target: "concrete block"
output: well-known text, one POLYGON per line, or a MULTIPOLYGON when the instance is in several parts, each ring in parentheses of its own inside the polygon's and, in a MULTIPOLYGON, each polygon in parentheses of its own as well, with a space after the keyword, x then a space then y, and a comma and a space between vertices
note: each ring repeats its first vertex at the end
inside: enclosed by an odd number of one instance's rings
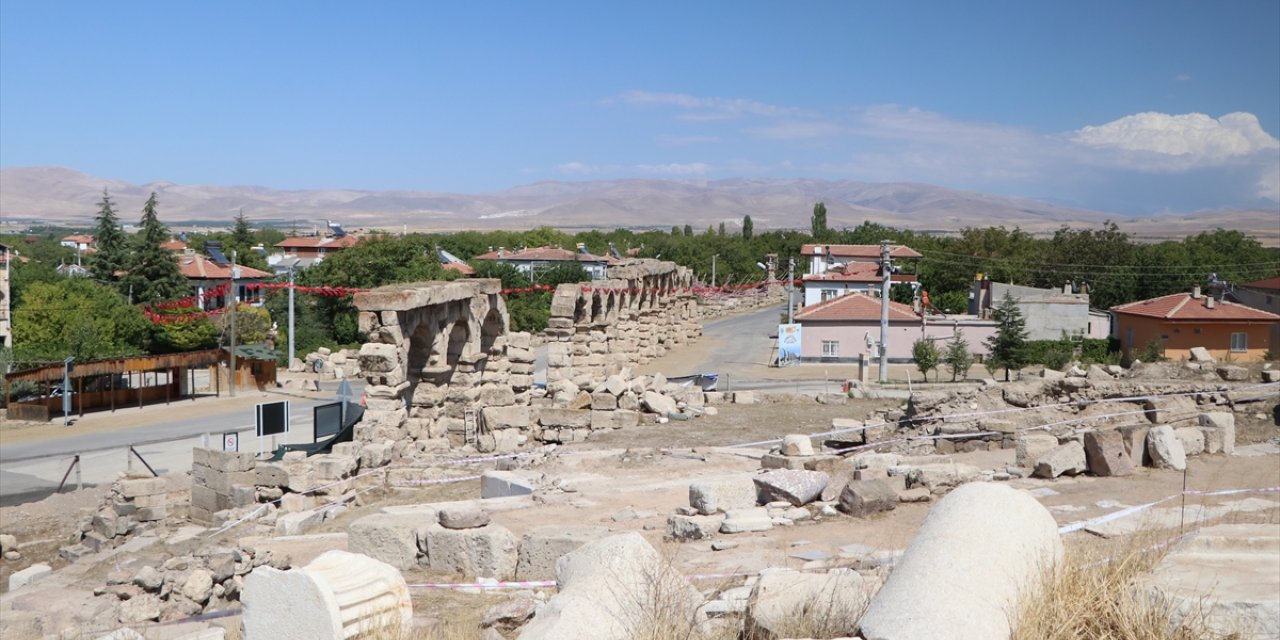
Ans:
POLYGON ((484 577, 505 580, 513 579, 516 573, 518 547, 516 537, 504 527, 493 525, 480 528, 454 530, 435 525, 425 527, 424 534, 426 542, 428 563, 432 570, 457 573, 470 577, 484 577))
POLYGON ((690 484, 689 491, 689 505, 703 515, 711 515, 735 509, 742 509, 756 506, 758 499, 758 491, 751 475, 743 474, 724 478, 700 479, 690 484))
POLYGON ((348 530, 348 549, 388 564, 400 570, 416 567, 419 553, 419 530, 436 524, 438 516, 434 509, 425 508, 419 511, 391 514, 382 513, 366 516, 352 522, 348 530))
POLYGON ((608 534, 608 528, 600 526, 572 525, 546 525, 531 530, 523 536, 519 548, 515 579, 523 581, 555 579, 557 559, 592 541, 605 538, 608 534))
POLYGON ((504 471, 488 471, 481 475, 481 498, 494 498, 523 495, 532 495, 537 487, 532 480, 516 472, 504 471))

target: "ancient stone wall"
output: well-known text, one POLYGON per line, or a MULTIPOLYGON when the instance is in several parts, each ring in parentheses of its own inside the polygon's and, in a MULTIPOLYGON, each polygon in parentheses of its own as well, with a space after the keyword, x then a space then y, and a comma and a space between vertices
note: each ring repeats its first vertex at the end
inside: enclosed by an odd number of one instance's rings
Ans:
POLYGON ((601 379, 628 366, 643 364, 663 355, 669 350, 698 338, 702 330, 697 296, 692 293, 693 276, 691 271, 673 263, 649 259, 639 259, 625 262, 609 269, 610 278, 584 283, 559 285, 554 295, 546 334, 548 341, 548 381, 601 379))
POLYGON ((355 434, 359 442, 395 442, 397 458, 410 445, 420 451, 463 446, 466 442, 465 412, 469 409, 527 404, 532 381, 532 360, 526 345, 512 348, 520 366, 514 373, 509 355, 508 316, 499 280, 483 279, 447 282, 431 282, 387 286, 354 295, 361 329, 369 338, 359 352, 360 369, 366 379, 367 411, 355 434))

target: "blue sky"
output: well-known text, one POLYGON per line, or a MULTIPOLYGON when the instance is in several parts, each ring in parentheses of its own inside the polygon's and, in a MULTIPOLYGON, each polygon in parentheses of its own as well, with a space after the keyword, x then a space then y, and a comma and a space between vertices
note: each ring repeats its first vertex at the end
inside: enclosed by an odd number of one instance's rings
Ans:
POLYGON ((1280 2, 995 2, 451 3, 243 2, 189 3, 5 2, 0 5, 0 166, 63 165, 112 179, 302 188, 331 187, 478 192, 549 179, 781 177, 922 182, 1009 195, 1023 195, 1121 213, 1277 205, 1280 188, 1280 2))

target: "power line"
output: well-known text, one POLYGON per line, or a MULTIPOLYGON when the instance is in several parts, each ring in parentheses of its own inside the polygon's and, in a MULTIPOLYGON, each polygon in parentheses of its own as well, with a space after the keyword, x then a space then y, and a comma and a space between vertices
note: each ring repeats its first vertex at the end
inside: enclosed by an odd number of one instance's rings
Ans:
POLYGON ((1108 269, 1204 269, 1206 265, 1221 269, 1247 267, 1263 267, 1280 268, 1280 260, 1276 260, 1261 262, 1237 263, 1206 263, 1205 266, 1195 265, 1178 266, 1172 265, 1134 265, 1110 264, 1057 263, 1043 262, 1031 257, 987 257, 936 250, 927 250, 924 254, 924 258, 928 259, 932 254, 937 254, 970 260, 981 261, 1001 260, 1006 261, 1017 260, 1043 266, 1108 269))

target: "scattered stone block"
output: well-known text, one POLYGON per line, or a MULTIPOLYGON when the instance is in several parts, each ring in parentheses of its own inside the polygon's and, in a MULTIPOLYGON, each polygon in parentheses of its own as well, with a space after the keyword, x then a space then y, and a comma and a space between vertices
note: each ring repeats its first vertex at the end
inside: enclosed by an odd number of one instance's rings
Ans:
POLYGON ((1084 447, 1077 440, 1071 440, 1054 448, 1040 457, 1037 461, 1033 474, 1039 477, 1052 479, 1062 475, 1075 475, 1085 472, 1088 467, 1084 447))
POLYGON ((767 509, 763 507, 753 507, 755 508, 729 510, 725 515, 725 520, 721 523, 720 532, 727 534, 750 532, 766 531, 772 528, 773 521, 767 509))
POLYGON ((1155 467, 1171 468, 1175 470, 1185 470, 1186 466, 1185 452, 1180 441, 1172 428, 1166 425, 1152 427, 1147 437, 1147 450, 1155 467))
POLYGON ((348 549, 401 570, 413 568, 418 564, 419 547, 418 530, 436 523, 438 515, 432 508, 423 511, 391 514, 383 513, 374 514, 357 519, 348 527, 348 549))
POLYGON ((1058 446, 1057 438, 1047 433, 1023 433, 1017 439, 1015 458, 1017 467, 1034 467, 1037 460, 1042 456, 1058 446))
POLYGON ((1126 451, 1135 467, 1140 466, 1153 466, 1150 457, 1147 451, 1146 442, 1150 429, 1150 425, 1128 425, 1119 428, 1126 451))
POLYGON ((1143 401, 1147 419, 1154 424, 1163 424, 1192 416, 1198 412, 1195 402, 1186 396, 1151 397, 1143 401))
POLYGON ((1214 363, 1215 360, 1208 349, 1203 347, 1194 347, 1189 350, 1190 358, 1192 362, 1203 363, 1214 363))
POLYGON ((876 513, 887 511, 895 509, 899 501, 898 493, 888 485, 887 480, 877 479, 873 480, 856 480, 848 482, 839 497, 839 509, 852 516, 864 518, 876 513))
POLYGON ((762 502, 771 502, 777 500, 784 500, 795 506, 802 506, 818 499, 829 482, 829 475, 823 472, 802 470, 775 470, 753 477, 762 502))
POLYGON ((1235 417, 1233 413, 1227 412, 1209 412, 1200 414, 1198 420, 1201 427, 1205 429, 1212 429, 1221 432, 1221 452, 1230 455, 1235 454, 1235 417))
POLYGON ((494 498, 534 494, 536 488, 534 483, 527 478, 515 472, 507 471, 489 471, 482 474, 481 481, 481 498, 494 498))
POLYGON ((758 492, 752 476, 744 474, 725 478, 701 479, 692 483, 689 488, 689 504, 701 514, 708 515, 726 512, 730 510, 754 507, 758 501, 758 492))
POLYGON ((733 404, 755 404, 757 400, 756 397, 755 392, 751 391, 739 391, 733 393, 733 404))
POLYGON ((793 434, 784 436, 781 451, 782 455, 787 456, 810 456, 814 454, 811 439, 806 435, 793 434))
POLYGON ((789 637, 788 630, 796 625, 795 618, 799 615, 822 621, 822 627, 830 636, 854 636, 859 615, 866 605, 869 597, 869 588, 860 574, 850 569, 839 569, 824 573, 807 573, 772 570, 762 573, 750 593, 745 621, 749 637, 789 637))
POLYGON ((557 560, 590 542, 608 537, 608 528, 600 526, 570 525, 547 525, 533 529, 523 536, 519 548, 516 571, 516 578, 521 581, 542 580, 550 580, 555 578, 557 560))
POLYGON ((1001 483, 969 483, 954 490, 935 505, 881 589, 875 594, 860 622, 862 636, 868 640, 916 638, 947 638, 953 640, 986 640, 1011 637, 1011 611, 1017 611, 1027 586, 1039 579, 1043 571, 1061 560, 1063 547, 1053 516, 1031 496, 1001 483))
POLYGON ((1133 463, 1126 449, 1123 435, 1118 431, 1109 430, 1105 431, 1092 431, 1084 433, 1084 447, 1089 471, 1098 476, 1127 476, 1133 473, 1133 463))
POLYGON ((1174 430, 1175 434, 1180 441, 1182 445, 1185 455, 1189 456, 1198 455, 1204 452, 1205 448, 1205 443, 1203 431, 1198 427, 1182 427, 1174 430))
POLYGON ((52 574, 52 569, 49 565, 42 563, 38 563, 10 574, 8 584, 8 589, 10 592, 28 585, 36 583, 52 574))
POLYGON ((643 408, 647 411, 661 416, 665 416, 671 413, 678 413, 678 408, 676 402, 671 398, 657 391, 650 390, 645 392, 641 399, 643 408))
POLYGON ((1225 381, 1231 381, 1235 382, 1248 381, 1250 377, 1248 368, 1235 365, 1221 365, 1216 368, 1216 372, 1221 379, 1225 381))
POLYGON ((700 540, 713 537, 725 519, 725 515, 699 515, 695 516, 673 515, 668 520, 668 532, 671 538, 678 541, 700 540))
POLYGON ((432 570, 458 573, 471 577, 486 577, 501 580, 510 580, 516 575, 518 545, 515 536, 504 527, 492 525, 481 528, 454 530, 432 525, 425 529, 427 559, 432 570))
POLYGON ((375 635, 382 629, 399 630, 410 629, 413 611, 407 586, 398 569, 366 556, 336 550, 326 552, 304 567, 285 571, 261 565, 246 576, 240 599, 244 606, 243 621, 244 635, 247 640, 314 640, 320 638, 348 638, 360 635, 375 635))
POLYGON ((438 514, 438 521, 441 526, 447 529, 469 529, 487 526, 490 522, 490 517, 488 513, 478 508, 450 506, 441 509, 438 514))

